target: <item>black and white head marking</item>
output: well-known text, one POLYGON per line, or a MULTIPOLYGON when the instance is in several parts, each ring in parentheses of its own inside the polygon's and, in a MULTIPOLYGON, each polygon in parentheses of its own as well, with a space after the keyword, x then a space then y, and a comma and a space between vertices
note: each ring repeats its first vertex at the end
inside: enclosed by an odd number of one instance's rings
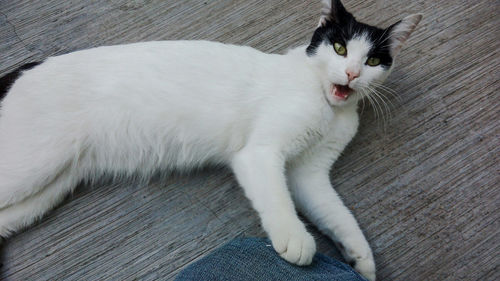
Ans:
POLYGON ((390 32, 394 25, 386 29, 383 29, 365 24, 357 21, 352 14, 347 11, 339 0, 326 0, 330 3, 331 10, 328 14, 328 5, 324 5, 322 12, 322 16, 318 27, 315 31, 310 44, 307 49, 307 54, 312 57, 316 52, 316 50, 320 44, 325 44, 332 45, 336 42, 340 43, 346 46, 347 42, 357 37, 364 37, 369 40, 372 46, 369 56, 374 56, 380 58, 380 64, 385 67, 391 67, 393 59, 390 52, 390 43, 389 43, 391 32, 390 32))
POLYGON ((369 97, 368 92, 376 92, 375 87, 379 87, 389 74, 395 57, 422 17, 421 15, 412 15, 405 18, 387 28, 380 28, 359 22, 345 8, 339 0, 322 0, 322 7, 320 20, 309 45, 306 49, 306 53, 312 63, 323 76, 322 82, 325 92, 329 92, 326 97, 332 105, 342 105, 348 103, 354 103, 362 97, 369 97))

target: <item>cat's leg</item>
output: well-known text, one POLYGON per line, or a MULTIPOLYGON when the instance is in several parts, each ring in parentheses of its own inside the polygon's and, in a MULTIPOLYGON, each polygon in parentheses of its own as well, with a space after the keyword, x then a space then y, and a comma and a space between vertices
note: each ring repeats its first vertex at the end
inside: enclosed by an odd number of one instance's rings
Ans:
POLYGON ((353 266, 357 271, 370 280, 375 280, 375 265, 372 252, 369 245, 362 232, 356 220, 331 185, 329 177, 329 171, 331 166, 338 156, 341 150, 326 146, 317 147, 293 161, 290 166, 287 173, 289 179, 289 183, 293 198, 299 210, 324 233, 328 236, 335 242, 347 261, 354 264, 353 266))
MULTIPOLYGON (((60 127, 49 126, 57 121, 48 122, 46 116, 36 116, 33 112, 26 110, 7 110, 9 105, 7 105, 0 118, 0 236, 5 237, 18 230, 32 223, 57 204, 74 186, 78 178, 69 171, 74 170, 75 165, 79 158, 78 148, 79 146, 72 136, 73 130, 65 130, 60 127)), ((18 109, 23 107, 18 105, 18 109)))
POLYGON ((51 209, 61 202, 64 197, 74 189, 77 183, 77 177, 71 173, 70 168, 63 171, 47 185, 42 188, 39 192, 32 195, 19 202, 0 209, 0 237, 5 238, 25 227, 30 225, 51 209))
POLYGON ((61 122, 51 120, 45 116, 38 115, 28 110, 22 110, 24 105, 18 103, 14 106, 7 104, 0 113, 0 209, 21 201, 39 192, 56 178, 58 174, 78 158, 78 143, 72 135, 74 129, 69 130, 64 127, 50 124, 61 122), (16 107, 20 110, 11 109, 16 107))
POLYGON ((69 157, 71 153, 70 149, 65 150, 63 147, 55 148, 38 146, 38 150, 33 149, 38 143, 25 144, 24 148, 18 148, 17 144, 13 150, 12 146, 8 146, 4 143, 0 143, 2 153, 0 158, 0 209, 10 206, 22 201, 31 196, 41 192, 43 188, 55 180, 59 173, 71 164, 69 157))
POLYGON ((280 255, 284 259, 292 263, 300 265, 305 265, 310 264, 315 253, 316 249, 314 239, 307 231, 304 225, 297 216, 290 194, 286 185, 286 180, 284 168, 284 160, 277 151, 267 147, 247 147, 236 154, 232 162, 232 167, 237 178, 244 190, 246 195, 250 200, 255 210, 259 213, 264 230, 268 233, 274 248, 280 255))

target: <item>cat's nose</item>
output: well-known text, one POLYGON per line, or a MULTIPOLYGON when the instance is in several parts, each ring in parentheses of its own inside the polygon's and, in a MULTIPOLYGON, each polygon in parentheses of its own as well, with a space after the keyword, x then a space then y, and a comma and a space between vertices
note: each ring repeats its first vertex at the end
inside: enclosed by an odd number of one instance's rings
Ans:
POLYGON ((360 73, 361 72, 357 71, 346 70, 346 73, 348 77, 348 81, 350 82, 356 78, 358 78, 360 74, 360 73))

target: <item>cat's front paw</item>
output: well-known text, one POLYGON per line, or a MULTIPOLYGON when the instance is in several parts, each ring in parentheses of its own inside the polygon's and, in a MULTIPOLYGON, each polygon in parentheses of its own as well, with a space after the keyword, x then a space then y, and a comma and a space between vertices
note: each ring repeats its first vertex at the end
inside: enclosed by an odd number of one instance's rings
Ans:
POLYGON ((375 265, 373 257, 368 257, 356 259, 355 258, 353 266, 355 270, 363 276, 370 281, 375 281, 376 279, 376 272, 375 265))
POLYGON ((301 266, 311 264, 314 255, 316 251, 316 247, 314 239, 306 230, 303 224, 295 227, 285 227, 275 231, 270 234, 273 246, 276 251, 282 258, 291 263, 301 266))
POLYGON ((376 269, 374 260, 372 252, 364 237, 356 240, 350 239, 341 243, 336 243, 337 246, 341 251, 344 257, 353 268, 359 273, 367 279, 371 281, 376 281, 376 269))

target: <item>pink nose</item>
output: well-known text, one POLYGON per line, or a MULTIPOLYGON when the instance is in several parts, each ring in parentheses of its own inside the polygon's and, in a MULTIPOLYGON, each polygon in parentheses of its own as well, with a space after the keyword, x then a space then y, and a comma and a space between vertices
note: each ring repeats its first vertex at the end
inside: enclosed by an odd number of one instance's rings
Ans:
POLYGON ((350 82, 356 78, 358 78, 360 74, 359 71, 357 72, 352 71, 348 70, 347 69, 346 73, 348 77, 349 82, 350 82))

